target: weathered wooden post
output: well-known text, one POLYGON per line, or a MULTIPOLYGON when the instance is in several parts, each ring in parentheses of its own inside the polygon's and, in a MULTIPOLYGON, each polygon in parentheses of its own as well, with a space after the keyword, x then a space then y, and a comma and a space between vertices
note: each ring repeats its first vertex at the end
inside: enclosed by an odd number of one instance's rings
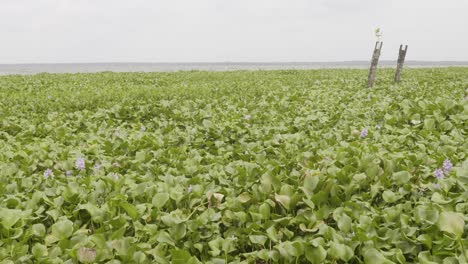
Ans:
POLYGON ((375 79, 376 72, 377 66, 381 51, 383 43, 384 42, 378 41, 377 41, 375 45, 370 68, 368 80, 368 88, 373 87, 375 79))
POLYGON ((400 77, 404 62, 406 54, 408 47, 408 45, 405 45, 405 49, 403 49, 403 45, 400 45, 399 54, 397 63, 397 67, 394 80, 397 84, 400 80, 400 77))

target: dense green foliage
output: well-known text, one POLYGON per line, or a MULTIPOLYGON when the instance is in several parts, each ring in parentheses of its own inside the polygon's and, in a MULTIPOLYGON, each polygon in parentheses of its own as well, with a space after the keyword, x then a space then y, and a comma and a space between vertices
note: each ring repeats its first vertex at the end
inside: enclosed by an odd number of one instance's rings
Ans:
POLYGON ((367 70, 262 71, 149 73, 49 74, 0 77, 0 263, 74 263, 78 262, 121 263, 310 263, 468 263, 468 162, 467 158, 468 68, 405 69, 402 83, 396 85, 391 82, 394 70, 380 70, 375 89, 365 89, 367 70))

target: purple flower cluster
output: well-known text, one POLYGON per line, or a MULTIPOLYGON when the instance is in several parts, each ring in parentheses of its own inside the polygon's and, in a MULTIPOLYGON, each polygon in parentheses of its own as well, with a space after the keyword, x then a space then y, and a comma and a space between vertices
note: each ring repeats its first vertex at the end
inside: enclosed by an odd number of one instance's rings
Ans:
MULTIPOLYGON (((85 170, 86 168, 86 163, 84 158, 80 157, 78 157, 75 162, 75 168, 78 170, 85 170)), ((44 171, 43 176, 46 179, 50 178, 54 178, 54 176, 53 171, 49 168, 44 171)), ((99 171, 102 167, 103 166, 99 163, 97 163, 93 166, 93 170, 96 172, 99 171)), ((65 172, 65 176, 68 177, 72 176, 73 172, 70 170, 66 170, 65 172)), ((118 175, 116 175, 112 178, 118 178, 118 175)), ((76 177, 80 177, 79 173, 76 177)))
POLYGON ((53 178, 54 177, 53 173, 51 169, 47 169, 44 173, 43 175, 45 179, 49 178, 53 178))
POLYGON ((368 134, 368 129, 367 128, 363 128, 360 133, 360 137, 363 138, 367 136, 368 134))
POLYGON ((433 174, 435 178, 440 179, 442 179, 444 175, 444 171, 441 169, 436 169, 433 174))
POLYGON ((75 167, 80 170, 84 170, 85 168, 85 161, 84 159, 80 157, 79 159, 78 157, 75 163, 75 167))
POLYGON ((443 171, 446 173, 450 172, 452 170, 453 166, 453 165, 450 160, 446 159, 443 163, 443 171))
POLYGON ((435 178, 440 179, 442 179, 444 175, 448 174, 453 168, 453 165, 449 159, 445 159, 442 166, 442 169, 436 169, 433 174, 435 178))
POLYGON ((251 118, 251 115, 245 115, 245 118, 248 122, 251 118))

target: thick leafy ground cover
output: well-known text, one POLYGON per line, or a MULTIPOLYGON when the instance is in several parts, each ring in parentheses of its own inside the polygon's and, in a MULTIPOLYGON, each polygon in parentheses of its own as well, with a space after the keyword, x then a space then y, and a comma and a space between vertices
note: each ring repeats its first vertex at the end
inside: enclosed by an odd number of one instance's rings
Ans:
POLYGON ((380 70, 375 89, 365 89, 367 72, 363 70, 266 71, 149 73, 49 74, 0 77, 0 263, 74 263, 78 262, 119 263, 389 263, 468 263, 468 163, 467 158, 468 68, 407 69, 400 85, 392 85, 393 70, 380 70))

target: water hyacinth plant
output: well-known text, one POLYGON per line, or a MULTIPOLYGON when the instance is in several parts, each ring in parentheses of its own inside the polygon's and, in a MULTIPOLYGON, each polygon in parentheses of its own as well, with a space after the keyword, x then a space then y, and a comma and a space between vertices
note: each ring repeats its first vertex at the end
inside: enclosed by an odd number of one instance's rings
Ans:
POLYGON ((84 170, 85 168, 85 160, 82 158, 80 157, 76 159, 75 165, 76 169, 80 170, 84 170))
POLYGON ((468 84, 468 68, 438 68, 434 69, 405 69, 406 78, 397 86, 393 85, 394 70, 380 69, 375 89, 364 89, 368 70, 303 70, 147 73, 45 74, 0 76, 0 263, 371 263, 465 263, 468 246, 468 203, 466 197, 468 181, 467 102, 464 98, 468 84), (53 97, 44 103, 47 94, 53 97))
POLYGON ((363 128, 360 133, 360 137, 363 138, 367 136, 368 134, 368 129, 367 128, 363 128))
POLYGON ((444 159, 443 165, 443 169, 444 173, 448 173, 452 170, 453 166, 450 160, 446 159, 445 161, 444 159))
POLYGON ((434 177, 438 179, 442 179, 444 176, 444 171, 441 169, 436 169, 433 174, 434 174, 434 177))
POLYGON ((44 173, 44 175, 43 173, 44 178, 48 179, 46 178, 52 178, 54 177, 53 173, 51 169, 47 169, 44 173))
POLYGON ((453 165, 450 160, 446 159, 443 163, 442 169, 436 169, 433 174, 437 179, 441 179, 443 178, 445 174, 447 174, 452 170, 453 166, 453 165))

